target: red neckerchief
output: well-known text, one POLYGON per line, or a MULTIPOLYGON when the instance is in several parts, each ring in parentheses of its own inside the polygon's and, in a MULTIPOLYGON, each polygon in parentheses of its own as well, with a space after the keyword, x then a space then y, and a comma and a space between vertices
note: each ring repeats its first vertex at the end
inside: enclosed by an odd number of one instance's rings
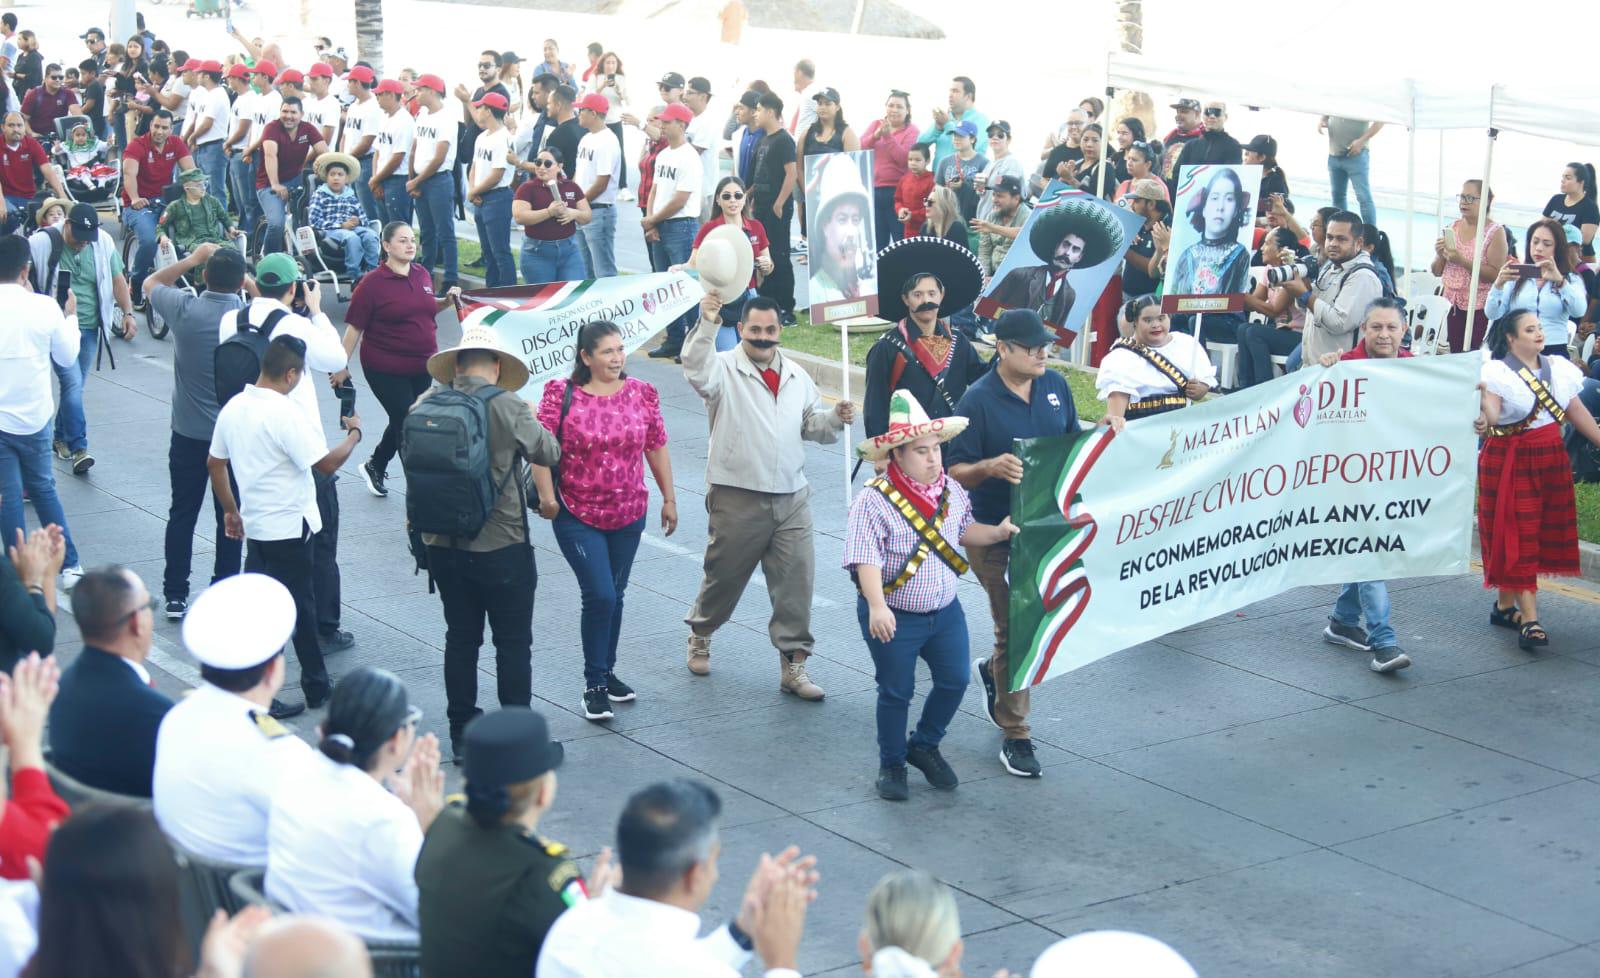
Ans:
POLYGON ((1060 272, 1052 272, 1049 276, 1046 293, 1046 299, 1053 298, 1064 282, 1067 272, 1064 271, 1060 272))
POLYGON ((931 377, 939 377, 946 368, 954 344, 941 329, 942 323, 937 323, 932 336, 945 338, 944 347, 944 355, 940 356, 935 353, 930 344, 925 343, 919 326, 913 334, 911 321, 907 319, 901 321, 900 328, 907 345, 915 354, 919 362, 931 377))
POLYGON ((768 388, 769 388, 775 399, 777 398, 781 379, 779 372, 772 368, 760 368, 760 375, 768 388))
POLYGON ((944 493, 946 474, 941 470, 936 482, 931 485, 924 485, 910 478, 892 458, 886 473, 890 482, 914 507, 926 519, 932 519, 938 507, 939 501, 944 493))

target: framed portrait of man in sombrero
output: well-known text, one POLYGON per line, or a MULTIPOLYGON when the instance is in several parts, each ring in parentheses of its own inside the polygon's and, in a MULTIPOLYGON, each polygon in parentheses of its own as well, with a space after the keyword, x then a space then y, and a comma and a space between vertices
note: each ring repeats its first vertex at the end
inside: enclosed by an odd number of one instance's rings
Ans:
POLYGON ((1205 164, 1181 168, 1174 198, 1174 215, 1170 254, 1162 292, 1164 313, 1215 313, 1240 311, 1250 287, 1249 270, 1256 200, 1262 176, 1262 165, 1205 164))
POLYGON ((877 314, 879 301, 872 196, 873 150, 863 150, 805 157, 807 222, 810 229, 808 297, 812 322, 828 322, 877 314))
POLYGON ((1083 192, 1071 188, 1035 207, 1002 264, 997 267, 975 309, 981 315, 992 318, 1009 309, 1025 308, 1035 311, 1066 345, 1076 338, 1138 232, 1143 220, 1130 211, 1083 192))

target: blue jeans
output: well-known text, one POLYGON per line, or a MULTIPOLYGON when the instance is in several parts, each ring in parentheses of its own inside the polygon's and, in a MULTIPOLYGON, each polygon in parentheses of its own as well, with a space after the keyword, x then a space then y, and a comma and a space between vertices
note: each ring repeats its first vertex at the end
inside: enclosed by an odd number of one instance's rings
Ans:
POLYGON ((408 177, 403 173, 397 173, 380 182, 384 192, 382 203, 384 208, 382 219, 384 223, 397 221, 410 225, 413 213, 413 201, 405 187, 408 177))
POLYGON ((592 278, 614 277, 617 273, 614 254, 616 211, 615 206, 592 206, 592 215, 589 224, 578 229, 578 236, 589 260, 589 273, 592 278))
POLYGON ((197 167, 206 174, 208 183, 208 193, 218 199, 226 207, 230 200, 228 173, 229 173, 229 162, 222 149, 222 141, 215 141, 194 148, 192 155, 197 167))
POLYGON ((247 233, 254 233, 257 221, 263 216, 255 189, 255 163, 244 163, 237 152, 228 159, 229 174, 235 203, 240 212, 240 227, 247 233))
POLYGON ((161 201, 151 200, 143 209, 123 208, 122 219, 125 225, 133 230, 138 242, 130 272, 132 285, 136 293, 143 279, 150 271, 153 266, 156 251, 157 225, 163 210, 161 201))
POLYGON ((373 155, 369 154, 359 160, 359 178, 355 187, 367 219, 382 221, 385 212, 372 193, 369 182, 373 175, 373 155))
POLYGON ((1347 186, 1352 183, 1362 218, 1365 223, 1376 224, 1377 213, 1369 183, 1369 151, 1365 149, 1355 156, 1328 156, 1328 168, 1333 206, 1341 210, 1347 210, 1347 186))
POLYGON ((87 428, 83 397, 83 390, 97 351, 98 333, 92 330, 80 330, 80 351, 75 365, 64 368, 52 362, 60 387, 60 398, 54 426, 54 439, 65 442, 70 452, 87 448, 87 428))
POLYGON ((64 567, 77 567, 80 561, 56 490, 51 459, 51 429, 48 424, 29 436, 0 432, 0 531, 8 547, 15 544, 17 530, 25 527, 24 492, 31 499, 40 525, 56 524, 62 527, 66 546, 64 567))
POLYGON ((581 249, 574 236, 565 239, 553 241, 525 238, 521 247, 520 268, 524 283, 531 284, 578 281, 584 277, 584 269, 580 253, 581 249))
POLYGON ((474 218, 485 265, 485 285, 490 288, 517 285, 517 270, 512 258, 509 238, 513 193, 510 187, 501 187, 482 195, 482 203, 474 208, 474 218))
MULTIPOLYGON (((254 191, 260 212, 264 215, 266 226, 262 254, 286 251, 284 230, 287 217, 287 204, 269 186, 254 191)), ((303 175, 297 175, 281 180, 281 185, 291 192, 302 187, 304 180, 303 175)))
POLYGON ((624 594, 647 517, 613 530, 601 530, 583 523, 563 507, 555 519, 552 529, 562 552, 577 578, 581 594, 580 630, 585 662, 584 668, 586 689, 603 685, 614 668, 624 606, 624 594))
POLYGON ((31 203, 31 198, 5 195, 6 214, 3 229, 0 229, 0 233, 13 233, 24 226, 26 220, 27 208, 31 203))
POLYGON ((1343 626, 1359 626, 1364 615, 1371 646, 1375 649, 1389 648, 1397 645, 1396 636, 1389 622, 1391 607, 1385 581, 1372 581, 1345 584, 1333 608, 1332 619, 1343 626))
POLYGON ((869 610, 865 598, 858 596, 857 607, 859 624, 873 660, 878 691, 876 714, 880 766, 903 766, 908 746, 907 727, 909 707, 915 691, 917 659, 926 660, 933 682, 915 730, 909 737, 909 744, 936 749, 962 702, 969 680, 969 639, 964 611, 958 598, 940 610, 923 614, 895 610, 896 631, 889 643, 878 642, 869 632, 869 610))
MULTIPOLYGON (((670 219, 657 226, 659 241, 650 242, 653 264, 663 272, 672 265, 686 263, 692 251, 694 239, 699 229, 698 219, 685 217, 670 219)), ((667 328, 667 343, 681 345, 688 330, 698 318, 699 312, 696 308, 674 320, 667 328)))
POLYGON ((372 230, 370 226, 363 224, 354 229, 337 228, 323 233, 326 239, 339 243, 343 249, 347 276, 353 280, 365 270, 375 269, 379 263, 380 243, 378 234, 372 230))
POLYGON ((423 240, 421 263, 430 270, 442 263, 444 271, 443 283, 448 287, 457 283, 459 278, 457 243, 454 222, 454 203, 452 175, 449 171, 440 171, 420 184, 421 195, 415 202, 423 240))

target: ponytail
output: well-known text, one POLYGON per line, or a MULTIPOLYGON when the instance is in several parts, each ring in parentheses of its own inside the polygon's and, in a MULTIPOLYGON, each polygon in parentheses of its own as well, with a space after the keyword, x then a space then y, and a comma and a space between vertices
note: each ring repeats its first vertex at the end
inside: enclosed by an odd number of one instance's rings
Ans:
POLYGON ((1583 186, 1583 199, 1593 200, 1597 199, 1597 191, 1596 168, 1592 163, 1576 162, 1568 162, 1567 167, 1574 171, 1583 186))
POLYGON ((379 751, 409 720, 412 714, 403 683, 395 674, 382 669, 364 666, 345 676, 334 689, 329 699, 326 717, 322 724, 318 749, 332 761, 353 766, 365 771, 370 769, 379 751))
POLYGON ((1144 309, 1154 306, 1159 307, 1162 301, 1154 295, 1150 294, 1135 298, 1127 302, 1123 308, 1123 318, 1130 323, 1137 323, 1139 317, 1144 309))

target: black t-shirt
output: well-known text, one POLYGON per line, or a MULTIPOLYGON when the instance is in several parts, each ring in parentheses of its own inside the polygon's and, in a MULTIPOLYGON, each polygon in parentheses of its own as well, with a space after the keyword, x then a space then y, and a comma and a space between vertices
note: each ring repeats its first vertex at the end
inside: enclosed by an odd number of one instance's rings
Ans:
POLYGON ((1290 197, 1289 189, 1285 175, 1281 168, 1264 171, 1262 178, 1256 208, 1256 216, 1265 216, 1270 210, 1272 194, 1282 194, 1286 199, 1290 197))
POLYGON ((80 100, 85 107, 84 115, 91 120, 91 125, 96 134, 103 132, 106 107, 106 88, 103 82, 96 80, 83 89, 80 93, 80 100))
MULTIPOLYGON (((1125 262, 1122 274, 1122 290, 1125 295, 1138 296, 1154 294, 1160 285, 1160 281, 1135 267, 1132 262, 1125 262)), ((1148 228, 1142 227, 1129 249, 1129 254, 1136 254, 1148 259, 1154 252, 1153 238, 1148 228)))
POLYGON ((1043 174, 1047 184, 1050 180, 1059 179, 1057 168, 1063 162, 1083 160, 1082 150, 1064 143, 1060 143, 1053 147, 1045 161, 1043 174))
POLYGON ((563 162, 561 167, 566 177, 570 179, 574 178, 577 148, 585 132, 575 117, 555 126, 546 138, 545 147, 559 150, 563 162))
POLYGON ((17 58, 14 75, 15 88, 20 98, 28 90, 43 84, 43 56, 37 51, 21 52, 17 58))
MULTIPOLYGON (((1584 197, 1577 204, 1569 206, 1565 202, 1565 195, 1558 193, 1551 198, 1544 209, 1543 216, 1553 219, 1565 225, 1574 225, 1580 227, 1589 224, 1600 224, 1600 207, 1593 198, 1584 197)), ((1583 254, 1587 257, 1593 257, 1595 253, 1593 243, 1583 246, 1583 254)))
MULTIPOLYGON (((751 194, 769 208, 781 191, 785 178, 785 165, 797 162, 796 145, 791 135, 785 129, 779 129, 761 138, 754 151, 752 168, 751 194)), ((792 193, 786 206, 794 201, 792 193)), ((769 215, 757 214, 763 220, 769 215)))

